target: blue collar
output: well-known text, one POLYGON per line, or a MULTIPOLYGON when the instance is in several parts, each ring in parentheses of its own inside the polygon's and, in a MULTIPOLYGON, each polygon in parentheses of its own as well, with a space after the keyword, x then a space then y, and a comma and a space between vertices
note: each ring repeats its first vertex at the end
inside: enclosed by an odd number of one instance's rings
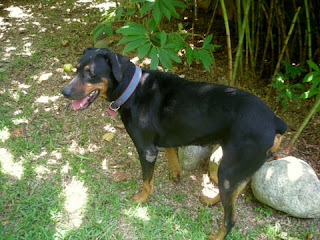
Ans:
POLYGON ((110 114, 114 113, 128 100, 135 90, 138 85, 139 84, 142 73, 142 70, 138 67, 136 66, 135 72, 130 82, 125 90, 119 97, 119 98, 109 104, 109 112, 110 114))

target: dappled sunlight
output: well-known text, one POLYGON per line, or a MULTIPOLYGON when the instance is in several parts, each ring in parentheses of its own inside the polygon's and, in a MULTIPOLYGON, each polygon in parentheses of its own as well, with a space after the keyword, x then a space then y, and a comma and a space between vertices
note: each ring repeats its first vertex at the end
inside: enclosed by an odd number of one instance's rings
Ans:
POLYGON ((70 147, 67 149, 71 152, 76 154, 80 154, 83 155, 87 153, 91 153, 99 150, 102 147, 100 147, 95 144, 89 143, 86 148, 85 148, 81 146, 74 140, 72 140, 71 143, 70 147))
POLYGON ((62 96, 39 96, 41 97, 37 98, 35 102, 40 103, 45 103, 54 102, 60 98, 62 96))
POLYGON ((287 166, 288 179, 293 182, 297 181, 297 180, 305 174, 303 171, 303 167, 301 163, 300 162, 298 167, 297 165, 298 165, 297 163, 289 162, 287 166))
POLYGON ((79 0, 75 1, 78 5, 82 3, 91 3, 91 5, 87 8, 97 8, 101 11, 106 11, 110 9, 111 8, 117 7, 116 6, 116 2, 114 1, 106 1, 103 3, 92 3, 92 0, 79 0))
POLYGON ((66 164, 62 166, 61 171, 62 174, 67 175, 72 168, 71 167, 68 161, 66 164))
POLYGON ((8 128, 6 127, 4 127, 4 128, 0 130, 0 141, 3 142, 4 142, 9 139, 11 134, 10 133, 8 128))
POLYGON ((148 213, 148 207, 142 207, 141 205, 137 205, 139 206, 131 207, 125 211, 124 209, 124 214, 130 217, 132 217, 140 219, 144 221, 149 221, 150 219, 150 217, 148 213))
POLYGON ((110 124, 106 124, 108 125, 104 126, 104 130, 106 130, 106 131, 111 133, 115 133, 116 131, 115 127, 114 127, 110 124))
POLYGON ((25 43, 24 43, 23 47, 23 51, 21 55, 29 56, 33 56, 31 55, 35 52, 31 50, 32 43, 31 42, 27 42, 25 43))
POLYGON ((202 188, 203 186, 202 193, 203 195, 210 198, 213 198, 219 194, 219 190, 217 186, 214 185, 210 179, 209 175, 207 174, 203 174, 202 181, 202 188))
POLYGON ((80 227, 82 223, 82 218, 83 218, 86 211, 86 205, 88 200, 88 196, 87 189, 82 181, 78 180, 77 177, 73 176, 71 183, 67 184, 64 189, 63 194, 64 195, 66 199, 64 205, 65 210, 69 213, 68 220, 70 221, 68 221, 70 225, 76 228, 80 227))
POLYGON ((42 179, 45 176, 53 172, 45 166, 44 165, 40 165, 35 168, 35 173, 37 174, 36 178, 38 179, 42 179))
POLYGON ((71 143, 70 148, 69 146, 68 150, 73 153, 85 154, 86 152, 86 151, 83 147, 79 146, 79 144, 74 140, 72 140, 71 143))
POLYGON ((34 76, 34 79, 37 79, 37 82, 40 83, 44 81, 46 81, 53 76, 53 73, 51 72, 45 72, 41 73, 38 77, 36 76, 34 76))
POLYGON ((27 123, 25 124, 29 123, 29 120, 25 118, 16 118, 18 119, 13 119, 12 121, 14 125, 18 125, 20 124, 27 123))
POLYGON ((12 154, 4 148, 0 148, 0 160, 1 168, 0 168, 2 172, 16 178, 21 179, 24 170, 22 165, 22 161, 14 161, 14 158, 12 154))
POLYGON ((10 6, 10 7, 3 9, 5 10, 9 12, 9 13, 8 17, 13 18, 23 19, 32 17, 31 10, 26 10, 21 7, 15 6, 10 6))
POLYGON ((110 170, 109 169, 107 162, 107 159, 104 159, 101 164, 102 169, 106 171, 110 170))

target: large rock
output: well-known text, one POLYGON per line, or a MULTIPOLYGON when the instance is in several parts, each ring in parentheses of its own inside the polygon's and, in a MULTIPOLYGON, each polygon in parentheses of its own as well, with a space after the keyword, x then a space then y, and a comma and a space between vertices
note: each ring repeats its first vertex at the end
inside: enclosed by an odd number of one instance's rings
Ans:
POLYGON ((306 162, 291 156, 266 163, 252 178, 252 184, 251 184, 254 196, 260 201, 274 208, 287 213, 291 216, 303 218, 320 218, 320 181, 314 171, 306 162))
POLYGON ((201 161, 203 161, 209 159, 211 154, 212 148, 213 147, 205 146, 200 146, 190 145, 192 146, 180 147, 178 150, 179 161, 181 165, 181 167, 185 170, 193 170, 200 166, 201 161))

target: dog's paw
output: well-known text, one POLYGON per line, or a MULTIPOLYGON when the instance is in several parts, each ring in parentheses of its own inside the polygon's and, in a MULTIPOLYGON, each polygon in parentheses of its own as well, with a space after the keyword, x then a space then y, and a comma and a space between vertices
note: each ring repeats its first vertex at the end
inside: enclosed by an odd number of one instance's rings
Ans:
POLYGON ((181 171, 173 171, 175 172, 171 171, 170 174, 170 179, 175 182, 176 182, 180 181, 181 177, 182 173, 181 175, 181 171))
POLYGON ((147 200, 149 196, 149 195, 144 192, 140 192, 142 193, 139 193, 133 196, 132 195, 132 199, 131 197, 132 201, 139 203, 145 203, 147 200))
POLYGON ((219 236, 215 233, 211 233, 208 237, 208 240, 218 240, 220 239, 216 237, 219 236))

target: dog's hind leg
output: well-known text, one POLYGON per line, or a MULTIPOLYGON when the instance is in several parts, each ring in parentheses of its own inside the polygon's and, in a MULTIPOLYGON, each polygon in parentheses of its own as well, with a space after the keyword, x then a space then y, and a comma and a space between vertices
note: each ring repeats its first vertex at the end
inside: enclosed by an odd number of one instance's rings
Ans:
POLYGON ((220 196, 224 211, 222 224, 217 234, 211 234, 208 239, 222 240, 228 234, 235 223, 235 202, 240 192, 244 189, 251 177, 264 163, 267 157, 267 152, 268 148, 263 145, 261 146, 252 143, 244 146, 238 146, 230 145, 224 147, 224 154, 218 170, 218 183, 220 196))
POLYGON ((152 146, 148 148, 144 148, 143 150, 138 150, 141 165, 142 169, 143 182, 142 191, 132 197, 132 200, 141 203, 145 203, 151 194, 153 190, 154 173, 154 169, 158 151, 157 150, 155 146, 152 146))
POLYGON ((170 177, 174 180, 172 181, 177 181, 180 179, 181 175, 181 167, 178 158, 177 153, 175 148, 164 148, 165 154, 168 161, 168 162, 170 169, 170 177))

